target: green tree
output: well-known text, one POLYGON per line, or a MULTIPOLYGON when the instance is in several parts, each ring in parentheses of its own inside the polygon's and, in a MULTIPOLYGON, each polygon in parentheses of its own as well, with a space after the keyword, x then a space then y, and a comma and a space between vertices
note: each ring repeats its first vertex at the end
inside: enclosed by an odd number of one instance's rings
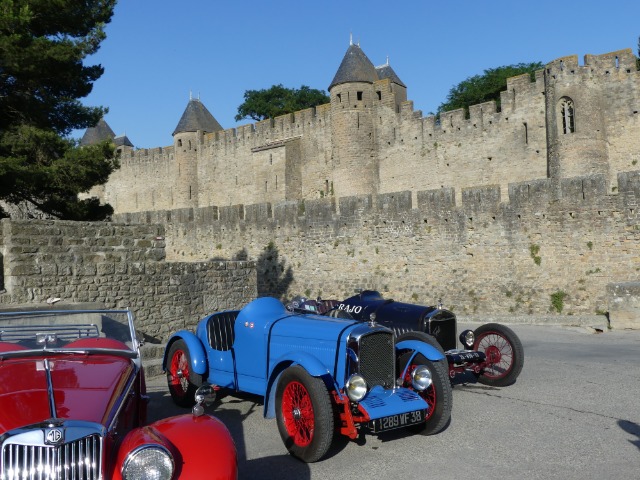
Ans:
MULTIPOLYGON (((104 27, 111 19, 116 0, 0 0, 0 199, 9 204, 26 204, 54 217, 69 219, 105 219, 114 211, 109 205, 101 205, 96 198, 80 200, 77 194, 89 191, 92 187, 106 182, 110 173, 118 166, 114 146, 108 143, 82 148, 69 136, 72 130, 95 126, 107 110, 102 107, 84 107, 79 100, 91 92, 93 84, 104 72, 101 65, 84 66, 83 60, 96 52, 105 36, 104 27)), ((0 216, 8 215, 0 207, 0 216)))
POLYGON ((256 90, 247 90, 244 94, 244 101, 238 108, 238 113, 235 117, 236 121, 248 118, 258 121, 279 116, 330 102, 330 98, 323 91, 315 89, 302 85, 300 89, 292 89, 284 87, 281 83, 268 89, 256 90))
POLYGON ((640 36, 638 39, 638 43, 637 48, 638 48, 637 52, 638 56, 636 58, 636 62, 637 70, 640 70, 640 36))
POLYGON ((543 68, 542 63, 538 62, 532 63, 522 63, 514 65, 504 66, 485 70, 482 75, 476 75, 468 78, 457 85, 451 88, 446 101, 439 106, 437 114, 447 111, 464 108, 467 116, 469 115, 469 106, 475 105, 493 100, 495 100, 498 109, 500 109, 500 92, 506 90, 507 82, 507 78, 525 74, 530 74, 533 80, 535 71, 543 68))

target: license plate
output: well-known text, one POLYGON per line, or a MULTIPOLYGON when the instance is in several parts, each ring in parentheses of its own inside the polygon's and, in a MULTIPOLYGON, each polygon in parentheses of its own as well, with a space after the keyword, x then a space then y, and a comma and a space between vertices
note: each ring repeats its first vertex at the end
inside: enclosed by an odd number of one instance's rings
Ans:
POLYGON ((389 430, 406 427, 407 426, 417 424, 425 421, 425 410, 418 410, 389 416, 373 420, 370 423, 370 427, 373 433, 376 433, 389 430))

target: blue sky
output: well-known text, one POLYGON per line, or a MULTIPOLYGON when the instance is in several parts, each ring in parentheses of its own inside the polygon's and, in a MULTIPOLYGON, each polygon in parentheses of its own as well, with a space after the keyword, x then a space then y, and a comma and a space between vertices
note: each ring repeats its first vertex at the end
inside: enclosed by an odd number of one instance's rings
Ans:
POLYGON ((117 135, 126 134, 137 148, 148 148, 172 145, 172 134, 189 100, 190 93, 200 99, 225 129, 252 122, 233 120, 246 90, 268 88, 277 83, 294 89, 304 85, 326 91, 349 45, 350 35, 375 65, 384 64, 389 56, 390 64, 408 88, 408 97, 424 115, 437 109, 454 85, 489 68, 525 62, 548 62, 559 57, 577 54, 581 65, 585 54, 600 54, 629 48, 637 55, 640 32, 640 0, 577 0, 524 2, 500 0, 417 1, 395 2, 372 0, 311 2, 304 0, 243 1, 189 0, 120 0, 99 51, 87 63, 101 63, 106 70, 83 103, 108 107, 107 122, 117 135))

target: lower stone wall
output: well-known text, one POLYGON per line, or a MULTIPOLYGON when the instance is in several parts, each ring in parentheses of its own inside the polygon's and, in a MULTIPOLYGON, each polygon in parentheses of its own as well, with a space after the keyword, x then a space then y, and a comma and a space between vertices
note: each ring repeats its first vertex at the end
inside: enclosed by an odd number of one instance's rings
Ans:
POLYGON ((609 315, 611 327, 617 329, 640 329, 640 282, 627 282, 619 284, 611 284, 607 286, 607 290, 609 301, 609 315))
POLYGON ((503 198, 499 185, 461 191, 462 204, 457 204, 454 189, 385 194, 278 204, 243 205, 125 214, 119 218, 128 222, 159 222, 166 226, 168 258, 196 261, 216 257, 256 260, 258 295, 270 294, 287 298, 300 293, 309 297, 344 298, 358 289, 379 289, 384 296, 412 303, 435 304, 439 299, 461 317, 556 316, 605 316, 609 307, 607 284, 640 280, 640 172, 628 172, 618 176, 618 191, 608 192, 608 179, 602 176, 578 177, 555 182, 545 179, 509 185, 509 198, 503 198))
POLYGON ((164 341, 173 332, 182 328, 192 328, 199 318, 212 311, 239 308, 257 296, 257 288, 255 262, 213 260, 198 262, 166 262, 165 257, 165 233, 163 225, 130 225, 90 222, 41 221, 37 220, 13 221, 1 220, 0 247, 3 274, 0 297, 0 305, 43 304, 49 299, 59 298, 61 303, 93 303, 108 308, 131 308, 137 319, 137 327, 151 343, 164 341))

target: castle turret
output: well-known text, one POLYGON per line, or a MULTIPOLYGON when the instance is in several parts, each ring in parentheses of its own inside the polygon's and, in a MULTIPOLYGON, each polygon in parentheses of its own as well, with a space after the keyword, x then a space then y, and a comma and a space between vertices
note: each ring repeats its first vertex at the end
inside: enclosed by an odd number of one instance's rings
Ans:
POLYGON ((199 99, 190 99, 188 104, 180 120, 173 133, 174 143, 175 159, 177 166, 177 176, 173 193, 173 203, 177 208, 198 207, 198 175, 197 168, 199 155, 203 141, 204 134, 222 130, 221 126, 199 99))
POLYGON ((378 164, 376 159, 373 117, 373 106, 375 98, 374 82, 379 80, 377 70, 358 45, 351 43, 334 78, 329 87, 331 107, 331 124, 332 150, 331 155, 334 177, 334 191, 337 196, 377 193, 379 184, 378 164))
POLYGON ((380 91, 379 99, 382 104, 394 109, 395 113, 399 113, 399 105, 407 100, 407 87, 400 79, 389 63, 387 58, 387 63, 381 66, 376 67, 376 71, 380 80, 389 79, 389 91, 390 95, 383 95, 380 91))
POLYGON ((100 119, 96 126, 87 129, 80 141, 81 146, 93 145, 108 140, 115 144, 118 152, 121 153, 125 148, 132 149, 135 147, 126 135, 122 135, 116 136, 114 132, 104 119, 100 119))

